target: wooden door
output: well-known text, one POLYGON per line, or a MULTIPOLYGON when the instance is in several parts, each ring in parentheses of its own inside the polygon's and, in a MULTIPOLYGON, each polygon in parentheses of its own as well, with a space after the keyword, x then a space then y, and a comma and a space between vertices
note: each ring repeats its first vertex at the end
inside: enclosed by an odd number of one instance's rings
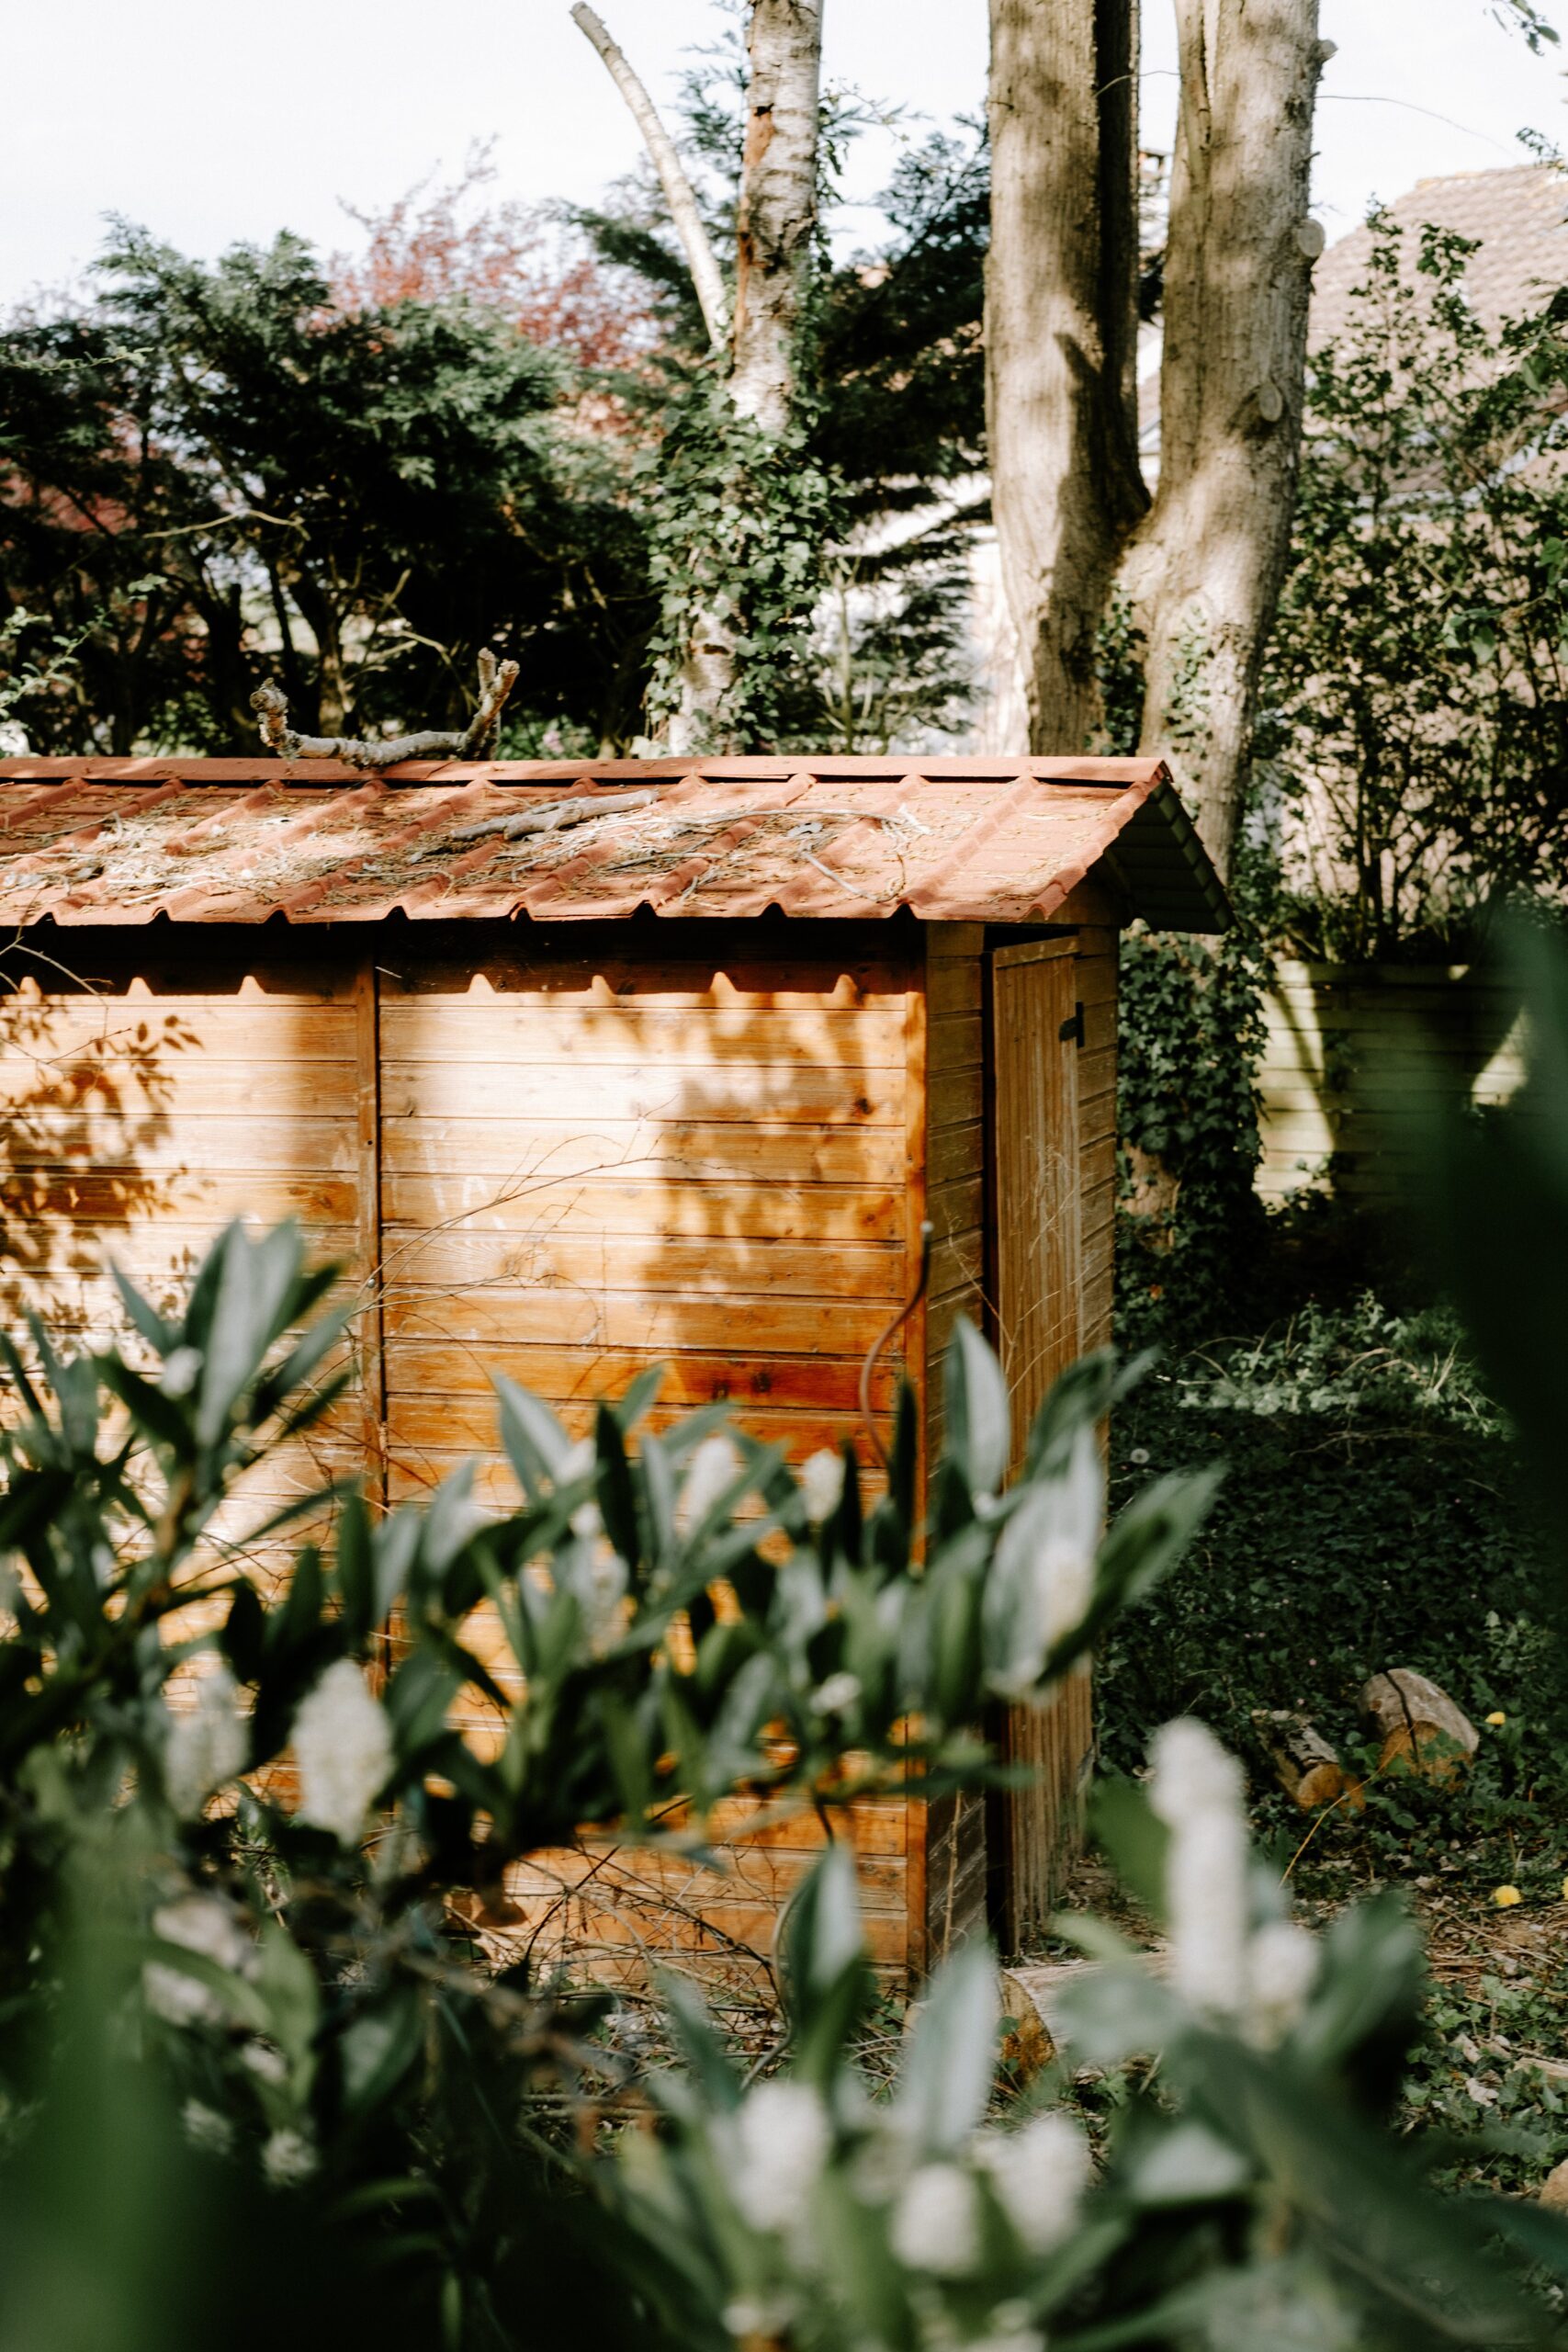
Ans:
MULTIPOLYGON (((1066 938, 998 949, 992 959, 993 1183, 995 1248, 993 1290, 999 1351, 1013 1396, 1015 1463, 1021 1461, 1029 1424, 1056 1375, 1080 1353, 1082 1321, 1076 941, 1066 938)), ((1002 1739, 1009 1760, 1033 1768, 1031 1785, 1007 1793, 996 1812, 998 1928, 1012 1951, 1039 1935, 1049 1917, 1080 1827, 1082 1790, 1092 1738, 1088 1671, 1072 1677, 1047 1708, 1008 1710, 1002 1739)))

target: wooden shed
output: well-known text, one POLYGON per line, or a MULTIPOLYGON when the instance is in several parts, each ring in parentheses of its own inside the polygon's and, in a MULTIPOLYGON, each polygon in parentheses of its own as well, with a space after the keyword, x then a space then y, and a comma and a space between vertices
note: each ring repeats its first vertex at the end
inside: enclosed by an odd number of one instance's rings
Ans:
MULTIPOLYGON (((467 1453, 480 1456, 479 1494, 507 1492, 487 1377, 502 1369, 586 1425, 592 1399, 662 1359, 671 1412, 722 1399, 801 1457, 855 1430, 862 1357, 914 1283, 922 1219, 937 1233, 930 1291, 877 1376, 881 1412, 904 1368, 923 1385, 935 1442, 940 1352, 961 1310, 994 1335, 1014 1385, 1021 1429, 1058 1368, 1111 1334, 1117 930, 1129 920, 1202 931, 1228 919, 1224 891, 1161 765, 1148 761, 865 758, 412 765, 378 776, 261 756, 241 760, 0 760, 0 917, 5 921, 5 1305, 38 1306, 64 1338, 116 1329, 110 1253, 156 1294, 172 1290, 228 1218, 298 1216, 359 1284, 356 1405, 314 1444, 336 1466, 357 1461, 387 1503, 430 1489, 467 1453)), ((1009 1736, 1044 1767, 1038 1788, 987 1818, 981 1804, 865 1807, 856 1820, 877 1959, 912 1975, 986 1912, 1014 1939, 1045 1911, 1091 1738, 1084 1685, 1044 1718, 1020 1715, 1009 1736)), ((589 1863, 569 1855, 513 1890, 525 1914, 558 1916, 585 1940, 757 1950, 812 1838, 799 1821, 762 1826, 720 1871, 638 1862, 565 1901, 589 1863)), ((256 1504, 320 1465, 277 1464, 256 1504)))

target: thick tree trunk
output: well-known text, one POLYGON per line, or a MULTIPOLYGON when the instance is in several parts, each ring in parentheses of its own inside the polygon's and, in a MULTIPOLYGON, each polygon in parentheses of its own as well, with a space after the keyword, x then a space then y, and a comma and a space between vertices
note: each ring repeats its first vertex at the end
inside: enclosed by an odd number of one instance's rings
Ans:
POLYGON ((987 431, 1001 572, 1023 662, 1032 749, 1063 752, 1082 748, 1097 717, 1096 641, 1127 533, 1147 503, 1136 461, 1136 0, 990 0, 991 57, 988 110, 992 164, 992 232, 986 282, 987 431))
POLYGON ((1122 578, 1148 644, 1143 745, 1172 758, 1209 849, 1224 871, 1235 840, 1264 651, 1287 561, 1301 435, 1310 272, 1324 238, 1307 212, 1314 107, 1318 76, 1330 47, 1318 41, 1318 0, 1177 0, 1181 88, 1165 273, 1159 480, 1153 505, 1132 543, 1122 578))

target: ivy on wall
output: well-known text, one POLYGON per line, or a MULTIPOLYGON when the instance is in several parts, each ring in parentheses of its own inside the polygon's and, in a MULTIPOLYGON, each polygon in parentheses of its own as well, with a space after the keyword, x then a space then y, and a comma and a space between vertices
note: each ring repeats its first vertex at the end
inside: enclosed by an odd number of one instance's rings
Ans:
POLYGON ((1119 1173, 1119 1311, 1130 1336, 1154 1336, 1179 1318, 1187 1336, 1214 1328, 1231 1304, 1264 1214, 1253 1188, 1260 1154, 1257 1078, 1266 1037, 1262 1003, 1270 968, 1262 938, 1250 924, 1241 922, 1219 938, 1133 931, 1122 944, 1118 1092, 1119 1173))

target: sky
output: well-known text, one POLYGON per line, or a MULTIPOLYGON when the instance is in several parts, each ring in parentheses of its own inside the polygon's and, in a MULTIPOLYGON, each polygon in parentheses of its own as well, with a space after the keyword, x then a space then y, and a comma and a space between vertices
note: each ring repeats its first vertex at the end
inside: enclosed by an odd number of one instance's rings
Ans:
MULTIPOLYGON (((25 7, 6 9, 7 124, 0 148, 0 305, 69 281, 93 256, 106 213, 118 211, 198 256, 292 227, 327 250, 353 245, 356 232, 342 207, 382 208, 434 171, 455 174, 472 143, 493 139, 497 195, 588 201, 638 159, 637 135, 602 66, 568 17, 568 0, 269 0, 262 10, 217 0, 54 0, 25 7)), ((1314 207, 1332 238, 1356 225, 1373 195, 1392 198, 1422 178, 1524 161, 1515 135, 1528 126, 1568 148, 1568 0, 1547 0, 1565 41, 1540 59, 1492 20, 1487 0, 1322 0, 1323 32, 1339 45, 1323 80, 1314 207)), ((916 119, 944 124, 984 105, 986 0, 826 0, 826 73, 916 119)), ((659 98, 671 96, 685 49, 714 36, 723 19, 716 0, 599 0, 600 10, 659 98)), ((1169 0, 1145 0, 1144 143, 1168 146, 1176 84, 1169 0)), ((872 133, 856 153, 849 191, 870 205, 908 128, 872 133)))

